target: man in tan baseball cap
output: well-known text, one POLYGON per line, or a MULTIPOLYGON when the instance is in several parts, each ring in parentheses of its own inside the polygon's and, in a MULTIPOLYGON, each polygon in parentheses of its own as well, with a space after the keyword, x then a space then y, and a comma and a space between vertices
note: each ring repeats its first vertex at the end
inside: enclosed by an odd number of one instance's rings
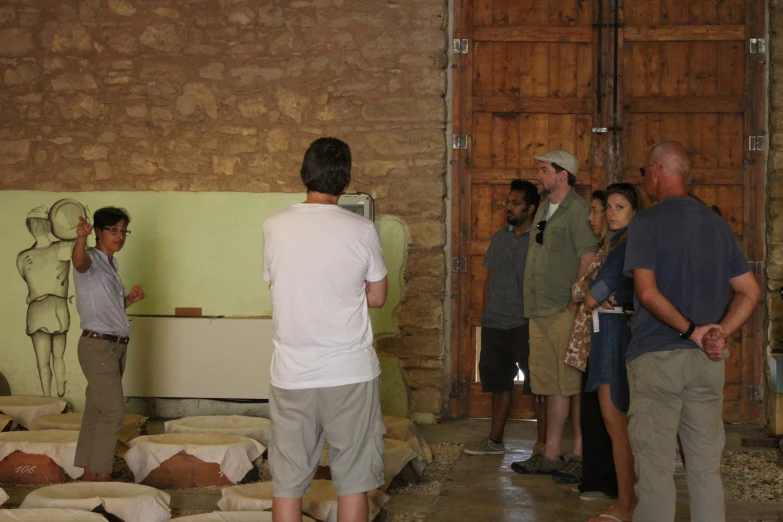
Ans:
MULTIPOLYGON (((560 170, 565 170, 567 174, 567 184, 569 188, 574 185, 576 181, 576 176, 579 170, 579 160, 572 154, 563 150, 555 150, 534 158, 537 163, 549 163, 555 171, 560 170)), ((539 191, 541 186, 541 181, 539 178, 539 191)), ((547 195, 542 194, 542 196, 549 197, 547 195)))
POLYGON ((531 232, 529 252, 526 263, 524 281, 524 311, 529 320, 530 346, 529 362, 533 394, 546 396, 547 437, 544 452, 534 454, 529 460, 512 463, 513 471, 525 474, 552 474, 555 481, 563 483, 579 483, 582 473, 582 442, 579 417, 582 371, 564 363, 577 306, 572 300, 571 286, 585 274, 598 249, 598 241, 587 220, 590 209, 589 202, 577 194, 573 188, 579 169, 579 162, 573 154, 563 150, 555 150, 534 158, 536 162, 538 188, 542 201, 534 218, 535 230, 531 232), (563 432, 570 407, 573 407, 574 445, 572 453, 561 453, 563 432))

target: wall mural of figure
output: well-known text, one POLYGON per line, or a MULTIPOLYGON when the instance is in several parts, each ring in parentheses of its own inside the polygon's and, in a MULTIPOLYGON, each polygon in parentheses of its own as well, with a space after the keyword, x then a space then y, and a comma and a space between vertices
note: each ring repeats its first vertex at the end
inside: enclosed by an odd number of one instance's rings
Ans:
POLYGON ((17 269, 28 286, 26 332, 32 341, 40 378, 42 394, 47 397, 52 395, 51 382, 54 374, 57 396, 64 397, 66 387, 66 370, 64 360, 67 336, 70 324, 69 301, 69 278, 71 253, 74 243, 79 216, 87 216, 86 208, 75 199, 63 199, 58 201, 49 209, 43 205, 35 207, 26 216, 26 226, 36 242, 30 247, 17 255, 17 269))

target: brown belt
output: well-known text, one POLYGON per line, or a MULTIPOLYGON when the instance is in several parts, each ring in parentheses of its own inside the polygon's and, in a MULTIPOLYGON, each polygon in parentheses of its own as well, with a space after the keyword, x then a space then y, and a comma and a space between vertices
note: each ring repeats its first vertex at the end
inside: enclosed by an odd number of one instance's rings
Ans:
POLYGON ((113 335, 100 333, 88 330, 84 330, 81 337, 86 337, 96 339, 106 340, 112 342, 122 344, 128 344, 129 340, 129 337, 121 337, 113 335))

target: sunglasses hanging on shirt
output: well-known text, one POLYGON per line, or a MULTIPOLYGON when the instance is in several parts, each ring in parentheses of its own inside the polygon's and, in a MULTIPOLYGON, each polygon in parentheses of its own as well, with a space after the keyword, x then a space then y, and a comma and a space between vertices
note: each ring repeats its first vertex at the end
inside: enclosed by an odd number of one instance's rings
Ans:
POLYGON ((535 241, 540 245, 543 245, 544 237, 544 230, 546 226, 546 221, 544 220, 539 222, 536 227, 538 231, 535 237, 535 241))

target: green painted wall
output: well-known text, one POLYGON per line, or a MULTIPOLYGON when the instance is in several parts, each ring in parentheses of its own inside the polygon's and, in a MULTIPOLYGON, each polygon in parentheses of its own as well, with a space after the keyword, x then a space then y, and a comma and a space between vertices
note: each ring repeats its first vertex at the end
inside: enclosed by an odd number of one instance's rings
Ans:
POLYGON ((408 390, 401 362, 398 358, 386 355, 379 355, 379 359, 381 368, 382 375, 379 389, 382 412, 386 415, 402 417, 408 417, 410 414, 408 390))
MULTIPOLYGON (((130 313, 172 315, 175 307, 202 307, 204 315, 245 316, 269 316, 272 310, 269 292, 262 278, 262 222, 273 212, 303 200, 304 194, 146 192, 113 192, 59 193, 31 191, 0 191, 0 354, 0 370, 8 379, 14 394, 41 395, 40 381, 30 338, 25 333, 27 306, 25 300, 28 290, 16 267, 17 253, 33 246, 34 240, 25 225, 27 213, 41 204, 49 207, 62 198, 73 198, 85 205, 90 211, 109 205, 124 206, 131 215, 130 235, 123 250, 119 255, 121 276, 127 288, 141 283, 148 298, 130 309, 130 313)), ((394 316, 403 292, 402 276, 408 240, 406 226, 396 218, 382 216, 376 219, 389 275, 389 293, 385 307, 370 312, 376 336, 397 334, 394 316)), ((65 357, 67 382, 65 399, 78 409, 82 407, 85 383, 76 357, 77 336, 80 332, 76 306, 70 303, 71 322, 65 357)), ((69 295, 73 295, 74 289, 71 278, 69 295)))

